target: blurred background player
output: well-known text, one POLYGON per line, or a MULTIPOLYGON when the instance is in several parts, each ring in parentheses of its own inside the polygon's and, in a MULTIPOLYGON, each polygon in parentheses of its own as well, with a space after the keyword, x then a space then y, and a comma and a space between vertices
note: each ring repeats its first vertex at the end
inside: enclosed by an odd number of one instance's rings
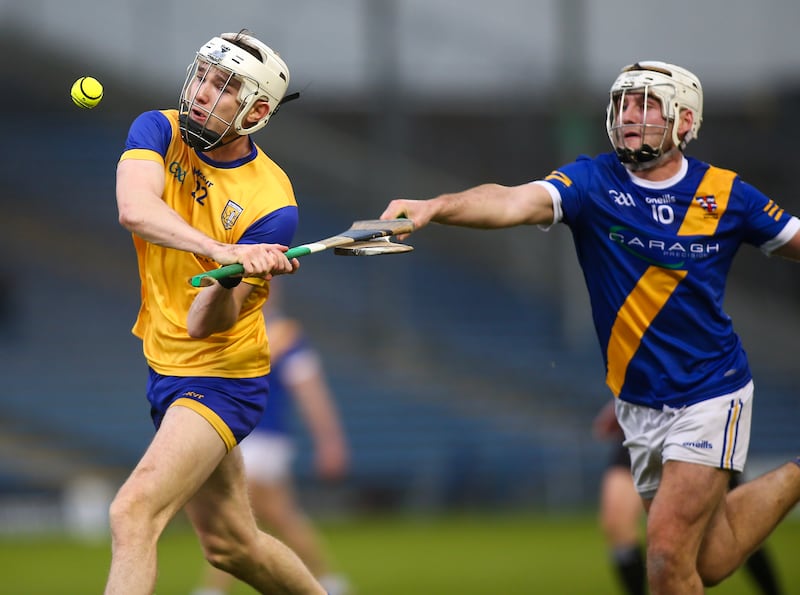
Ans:
MULTIPOLYGON (((624 436, 615 416, 612 400, 596 416, 593 425, 594 434, 598 439, 615 441, 602 479, 600 493, 600 525, 611 556, 611 562, 626 595, 646 595, 647 587, 643 538, 642 532, 644 508, 633 481, 628 450, 623 444, 624 436)), ((745 563, 746 570, 763 595, 782 595, 782 591, 771 558, 765 548, 761 547, 752 554, 745 563)), ((735 489, 741 482, 739 474, 731 474, 730 489, 735 489)))
POLYGON ((631 475, 630 458, 627 448, 622 446, 624 436, 615 416, 612 400, 597 415, 593 424, 594 435, 599 439, 615 441, 606 469, 601 480, 599 511, 601 528, 607 545, 610 549, 611 561, 625 593, 632 595, 644 595, 647 591, 647 585, 642 529, 642 516, 644 509, 631 475))
MULTIPOLYGON (((322 480, 333 481, 342 478, 347 471, 349 460, 348 448, 333 395, 326 378, 319 353, 309 340, 300 323, 283 312, 276 285, 273 279, 270 298, 264 312, 271 356, 270 391, 265 412, 258 425, 240 444, 245 466, 253 511, 259 524, 290 547, 306 564, 330 595, 345 595, 350 592, 348 581, 341 575, 333 572, 328 554, 314 526, 299 504, 293 487, 291 467, 296 452, 292 434, 292 408, 296 405, 313 441, 315 456, 315 470, 322 480)), ((234 577, 207 564, 201 587, 193 595, 223 595, 231 591, 234 577)))

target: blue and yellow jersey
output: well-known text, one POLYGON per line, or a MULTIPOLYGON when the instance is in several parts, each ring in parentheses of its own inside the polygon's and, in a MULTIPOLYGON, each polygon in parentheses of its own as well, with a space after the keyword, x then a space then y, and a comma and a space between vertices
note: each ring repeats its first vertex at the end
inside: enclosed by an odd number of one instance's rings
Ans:
POLYGON ((606 382, 615 396, 627 401, 655 408, 684 406, 737 390, 751 379, 747 356, 723 306, 726 280, 734 256, 742 244, 752 244, 768 254, 789 240, 800 227, 800 222, 733 172, 720 169, 691 158, 684 160, 682 173, 665 182, 647 182, 633 177, 612 153, 593 158, 583 157, 551 173, 542 183, 550 187, 563 222, 569 226, 588 289, 593 312, 593 320, 606 365, 606 382))
MULTIPOLYGON (((180 138, 177 110, 145 112, 132 123, 121 160, 142 159, 163 164, 166 176, 163 200, 192 226, 213 238, 226 243, 277 243, 289 245, 296 230, 298 219, 297 205, 291 184, 286 174, 251 141, 252 152, 246 157, 231 163, 216 162, 188 147, 180 138)), ((144 354, 150 366, 160 374, 176 376, 211 376, 229 378, 253 378, 269 373, 269 355, 262 311, 269 289, 265 280, 253 278, 246 281, 257 286, 243 306, 240 318, 232 328, 205 339, 190 339, 185 325, 189 308, 198 291, 187 282, 189 278, 199 273, 218 267, 217 263, 203 256, 151 244, 134 235, 141 286, 141 307, 132 332, 143 340, 144 354)))

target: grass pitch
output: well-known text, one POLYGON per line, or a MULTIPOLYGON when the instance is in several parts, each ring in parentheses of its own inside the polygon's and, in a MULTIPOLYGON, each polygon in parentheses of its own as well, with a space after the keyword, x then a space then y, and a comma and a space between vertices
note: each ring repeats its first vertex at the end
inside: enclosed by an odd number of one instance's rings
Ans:
MULTIPOLYGON (((593 513, 572 516, 504 515, 477 513, 430 517, 399 516, 362 518, 344 521, 319 523, 320 529, 338 567, 350 578, 358 595, 515 595, 544 593, 570 595, 614 595, 619 593, 593 513)), ((70 595, 102 592, 110 556, 109 544, 78 542, 62 536, 0 537, 0 557, 3 561, 0 595, 70 595)), ((194 535, 178 520, 166 531, 159 548, 160 571, 157 595, 189 595, 204 566, 194 535)), ((800 541, 800 519, 793 517, 784 522, 767 542, 787 593, 800 593, 800 566, 795 562, 800 541)), ((722 585, 708 591, 714 595, 746 595, 758 593, 742 570, 722 585)), ((255 591, 239 584, 232 595, 250 595, 255 591)))

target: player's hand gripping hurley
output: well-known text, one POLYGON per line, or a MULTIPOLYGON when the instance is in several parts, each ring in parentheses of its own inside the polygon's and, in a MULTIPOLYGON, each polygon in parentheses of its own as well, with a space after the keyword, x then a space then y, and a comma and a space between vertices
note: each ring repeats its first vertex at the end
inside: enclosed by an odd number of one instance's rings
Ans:
MULTIPOLYGON (((362 256, 406 252, 414 249, 409 245, 391 242, 387 238, 397 235, 408 234, 414 231, 414 223, 409 219, 390 219, 388 220, 369 220, 355 221, 349 229, 334 236, 314 242, 290 248, 285 254, 288 259, 297 258, 334 247, 336 254, 362 256)), ((213 280, 243 274, 244 270, 243 266, 237 263, 228 265, 193 276, 189 281, 193 287, 203 287, 213 285, 213 280)))

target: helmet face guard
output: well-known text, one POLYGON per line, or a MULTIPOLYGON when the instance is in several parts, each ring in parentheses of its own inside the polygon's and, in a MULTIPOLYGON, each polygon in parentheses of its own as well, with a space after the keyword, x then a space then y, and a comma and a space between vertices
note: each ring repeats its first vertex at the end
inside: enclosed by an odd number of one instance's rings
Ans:
POLYGON ((209 151, 224 144, 224 138, 228 137, 227 141, 232 140, 229 134, 233 126, 233 121, 242 111, 242 104, 233 119, 227 120, 220 115, 217 109, 221 97, 233 78, 233 72, 218 69, 214 72, 215 67, 203 60, 198 56, 189 68, 182 92, 179 111, 179 125, 182 139, 191 147, 199 151, 209 151), (200 89, 207 86, 212 86, 217 93, 212 102, 207 104, 202 104, 196 100, 200 89), (192 117, 192 112, 201 112, 204 117, 202 123, 192 117), (221 76, 224 82, 220 86, 216 81, 216 76, 221 76), (208 81, 212 73, 215 78, 215 82, 208 81))
POLYGON ((228 33, 212 39, 198 51, 194 61, 188 68, 179 103, 179 120, 182 139, 190 146, 200 151, 209 151, 233 140, 238 135, 249 135, 264 127, 278 106, 287 90, 289 82, 289 72, 283 60, 270 48, 251 36, 243 34, 228 33), (227 88, 233 84, 238 85, 237 99, 240 107, 232 117, 224 118, 217 109, 220 99, 227 88), (267 113, 256 122, 245 128, 244 120, 258 101, 265 101, 269 106, 267 113), (213 95, 213 100, 204 104, 198 101, 198 94, 201 88, 213 88, 216 95, 207 90, 206 95, 213 95), (202 123, 192 118, 192 112, 203 115, 202 123))
POLYGON ((606 127, 609 139, 622 163, 631 170, 647 169, 656 165, 674 151, 683 151, 690 140, 697 138, 702 120, 703 93, 699 80, 694 74, 680 67, 662 62, 648 61, 626 66, 610 88, 610 100, 607 111, 606 127), (635 93, 643 95, 644 110, 641 123, 623 124, 621 117, 626 95, 635 93), (647 100, 651 96, 658 100, 665 125, 646 124, 647 100), (681 140, 678 134, 679 116, 683 110, 692 110, 694 117, 692 127, 681 140), (633 127, 637 127, 643 144, 639 149, 631 149, 625 146, 624 135, 633 127), (661 137, 656 146, 644 143, 645 132, 652 134, 654 128, 660 129, 661 137), (667 149, 667 139, 672 141, 672 146, 667 149))

